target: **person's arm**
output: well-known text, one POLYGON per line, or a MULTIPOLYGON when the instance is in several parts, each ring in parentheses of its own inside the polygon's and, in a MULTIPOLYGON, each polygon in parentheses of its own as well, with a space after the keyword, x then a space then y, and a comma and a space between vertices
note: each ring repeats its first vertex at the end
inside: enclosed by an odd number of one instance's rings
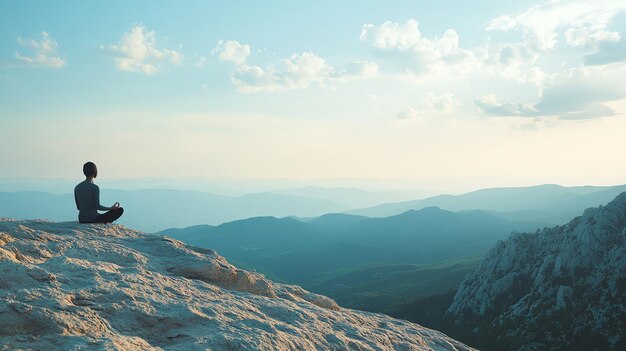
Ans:
POLYGON ((94 196, 95 200, 95 205, 98 210, 110 210, 113 208, 102 206, 100 203, 100 199, 99 187, 97 186, 95 186, 95 192, 94 196))
POLYGON ((75 200, 77 210, 80 210, 78 199, 77 193, 76 189, 74 190, 75 200))

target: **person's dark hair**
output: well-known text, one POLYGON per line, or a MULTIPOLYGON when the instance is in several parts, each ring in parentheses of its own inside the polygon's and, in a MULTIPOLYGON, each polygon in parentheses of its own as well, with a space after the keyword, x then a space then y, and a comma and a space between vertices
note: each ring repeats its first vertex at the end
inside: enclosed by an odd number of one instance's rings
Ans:
POLYGON ((96 165, 92 162, 88 162, 83 165, 83 172, 86 177, 94 177, 94 179, 97 175, 97 169, 96 165))

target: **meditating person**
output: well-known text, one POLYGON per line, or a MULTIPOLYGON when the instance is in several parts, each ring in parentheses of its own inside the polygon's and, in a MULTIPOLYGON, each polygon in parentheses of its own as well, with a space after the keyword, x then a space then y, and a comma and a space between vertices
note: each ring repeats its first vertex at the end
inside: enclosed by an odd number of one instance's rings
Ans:
POLYGON ((100 191, 98 186, 93 183, 93 179, 97 177, 97 166, 92 162, 86 162, 83 167, 83 172, 86 179, 75 187, 74 192, 76 205, 79 212, 78 218, 80 223, 102 223, 106 224, 111 223, 118 219, 123 213, 123 209, 117 201, 112 207, 101 206, 100 201, 100 191), (108 211, 100 215, 97 210, 108 211))

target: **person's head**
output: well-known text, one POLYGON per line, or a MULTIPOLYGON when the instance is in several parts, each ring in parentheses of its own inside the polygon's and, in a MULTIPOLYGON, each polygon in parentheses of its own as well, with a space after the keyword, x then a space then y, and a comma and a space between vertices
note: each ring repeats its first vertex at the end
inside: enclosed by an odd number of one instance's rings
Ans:
POLYGON ((84 175, 88 178, 96 178, 97 176, 97 169, 96 165, 92 162, 88 162, 83 165, 83 171, 84 175))

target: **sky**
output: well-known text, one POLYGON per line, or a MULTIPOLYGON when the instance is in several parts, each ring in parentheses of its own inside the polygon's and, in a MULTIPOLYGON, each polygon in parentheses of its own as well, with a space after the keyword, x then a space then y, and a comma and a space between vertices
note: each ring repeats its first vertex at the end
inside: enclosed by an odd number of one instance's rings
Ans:
POLYGON ((0 1, 0 177, 80 178, 82 164, 88 160, 98 163, 100 176, 109 179, 134 178, 344 180, 385 180, 390 186, 410 183, 422 188, 483 187, 555 183, 566 185, 626 183, 626 1, 478 1, 271 1, 206 2, 202 1, 105 1, 0 1))

